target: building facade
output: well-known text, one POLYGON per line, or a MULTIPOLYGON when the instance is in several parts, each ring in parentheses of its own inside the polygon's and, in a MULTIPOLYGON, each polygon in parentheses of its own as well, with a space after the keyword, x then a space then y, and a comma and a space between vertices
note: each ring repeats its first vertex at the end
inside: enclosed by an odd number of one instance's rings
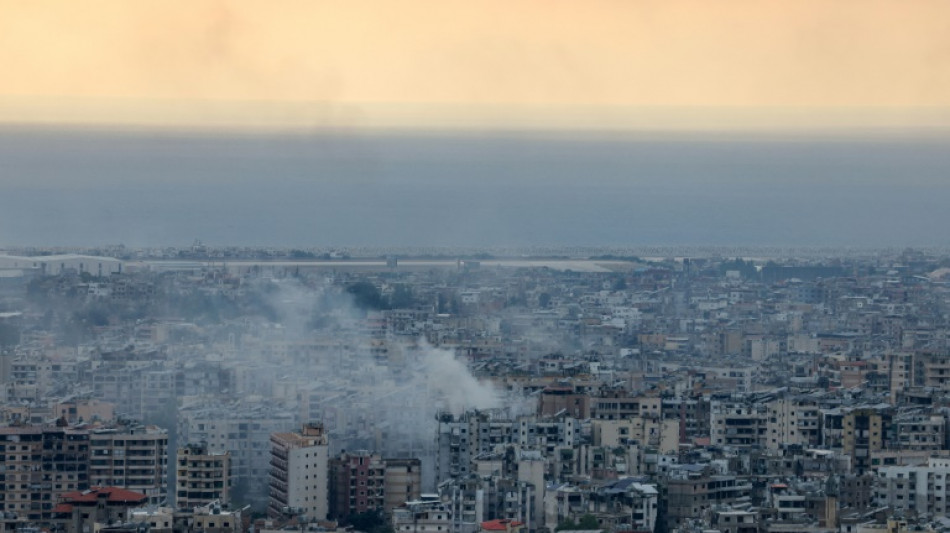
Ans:
POLYGON ((329 464, 329 443, 322 424, 309 423, 304 425, 299 433, 275 433, 271 438, 271 459, 269 503, 267 512, 273 519, 291 515, 305 515, 308 520, 327 520, 329 508, 328 480, 329 464))
POLYGON ((212 452, 203 444, 185 446, 177 451, 176 466, 176 486, 175 503, 177 508, 186 509, 207 505, 217 502, 225 506, 229 505, 231 480, 230 476, 231 460, 231 452, 212 452))

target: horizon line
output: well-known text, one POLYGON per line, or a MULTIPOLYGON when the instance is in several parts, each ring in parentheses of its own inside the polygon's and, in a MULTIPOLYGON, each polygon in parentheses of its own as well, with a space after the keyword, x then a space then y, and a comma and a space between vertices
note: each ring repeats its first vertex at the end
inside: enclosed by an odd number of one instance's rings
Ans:
POLYGON ((164 99, 69 97, 45 98, 0 96, 0 128, 162 132, 223 135, 339 134, 389 133, 480 134, 639 134, 658 135, 690 133, 701 134, 849 135, 886 134, 936 135, 950 133, 950 106, 631 106, 554 104, 534 105, 510 104, 410 103, 303 101, 164 99))

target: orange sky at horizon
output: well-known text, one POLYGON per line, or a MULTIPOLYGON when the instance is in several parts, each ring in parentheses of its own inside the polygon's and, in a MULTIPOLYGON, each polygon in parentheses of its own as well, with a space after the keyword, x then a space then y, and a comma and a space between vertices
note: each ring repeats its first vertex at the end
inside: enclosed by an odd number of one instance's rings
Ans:
MULTIPOLYGON (((950 103, 950 2, 931 0, 900 2, 895 0, 705 1, 538 0, 510 1, 333 0, 235 1, 0 0, 0 123, 112 123, 177 125, 331 125, 342 123, 372 126, 570 124, 647 127, 665 122, 663 109, 721 109, 709 125, 728 124, 730 109, 808 109, 804 114, 770 112, 749 120, 780 128, 790 122, 822 126, 832 114, 844 125, 861 125, 863 111, 840 114, 840 109, 882 111, 888 118, 870 122, 899 126, 947 126, 950 103)), ((691 119, 677 119, 687 129, 691 119)))

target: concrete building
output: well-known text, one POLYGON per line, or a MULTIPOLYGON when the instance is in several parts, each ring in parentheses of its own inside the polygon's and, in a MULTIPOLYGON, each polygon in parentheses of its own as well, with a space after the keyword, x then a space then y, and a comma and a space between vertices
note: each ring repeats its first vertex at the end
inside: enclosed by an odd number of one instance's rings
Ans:
POLYGON ((178 435, 181 442, 205 442, 210 452, 231 452, 232 501, 251 503, 255 508, 264 509, 268 503, 270 464, 271 436, 275 433, 291 431, 296 425, 292 413, 266 402, 249 400, 235 405, 219 404, 196 399, 193 404, 180 409, 178 415, 178 435))
POLYGON ((349 516, 370 511, 381 511, 385 506, 385 464, 379 455, 363 451, 344 453, 329 460, 329 517, 346 523, 349 516))
POLYGON ((896 439, 895 446, 902 450, 917 451, 937 451, 947 449, 947 442, 946 420, 943 416, 935 415, 910 415, 912 416, 896 417, 894 421, 894 432, 892 436, 896 439))
POLYGON ((875 504, 879 506, 887 506, 895 510, 944 515, 950 508, 950 457, 931 457, 926 466, 885 466, 878 469, 874 496, 875 504))
POLYGON ((420 459, 385 459, 385 466, 384 483, 385 487, 384 496, 384 511, 388 513, 410 501, 417 501, 421 496, 421 490, 422 480, 421 475, 422 467, 420 459))
POLYGON ((137 529, 134 533, 139 533, 141 524, 147 525, 149 533, 238 533, 245 530, 241 511, 231 511, 223 509, 219 502, 212 502, 211 504, 190 509, 175 509, 168 507, 148 507, 132 510, 129 524, 137 529))
POLYGON ((310 423, 304 425, 300 433, 275 433, 271 438, 271 446, 270 495, 268 509, 269 516, 276 518, 288 515, 305 515, 308 520, 327 520, 329 506, 329 443, 322 424, 310 423))
POLYGON ((513 442, 517 429, 511 420, 493 420, 488 413, 478 412, 467 412, 458 417, 446 413, 440 414, 438 428, 438 443, 436 469, 436 481, 440 482, 453 478, 463 477, 469 474, 471 460, 480 454, 493 452, 495 447, 513 442))
POLYGON ((89 464, 90 454, 89 432, 65 427, 24 427, 0 427, 0 469, 3 473, 0 490, 4 498, 0 502, 0 511, 12 512, 31 521, 50 520, 53 509, 61 494, 72 491, 81 491, 90 488, 89 464))
POLYGON ((664 487, 666 498, 668 527, 684 525, 687 520, 700 516, 716 504, 730 504, 751 497, 752 487, 751 483, 734 475, 717 475, 707 468, 696 468, 692 465, 684 465, 671 471, 664 487))
POLYGON ((449 506, 440 501, 435 497, 424 497, 420 500, 409 502, 403 507, 393 510, 392 525, 394 532, 399 533, 443 533, 452 531, 452 513, 449 506))
POLYGON ((573 387, 567 387, 549 386, 542 391, 538 403, 538 408, 537 412, 539 416, 552 416, 559 413, 565 413, 573 417, 580 419, 590 418, 591 412, 591 403, 589 395, 576 392, 573 387))
POLYGON ((654 531, 658 514, 659 493, 655 485, 641 483, 633 478, 625 478, 604 484, 596 489, 591 496, 590 506, 600 525, 606 529, 630 531, 654 531))
POLYGON ((115 487, 93 487, 88 490, 70 492, 62 495, 62 501, 52 510, 55 517, 53 521, 58 526, 57 530, 67 533, 82 533, 98 531, 107 525, 123 524, 128 522, 130 509, 146 505, 148 499, 146 495, 115 487))
POLYGON ((757 512, 747 510, 725 509, 723 510, 714 510, 711 519, 711 525, 715 526, 718 531, 722 533, 759 533, 759 522, 757 512))
POLYGON ((185 446, 177 451, 176 466, 176 483, 175 504, 178 509, 188 509, 209 505, 216 502, 224 506, 230 505, 230 497, 231 479, 230 475, 231 463, 231 452, 210 452, 205 444, 198 444, 185 446))
POLYGON ((100 401, 96 399, 89 398, 87 399, 71 399, 62 401, 57 404, 55 408, 55 414, 58 418, 62 418, 72 424, 82 422, 108 422, 114 420, 114 413, 115 407, 113 403, 100 401))
POLYGON ((842 435, 841 446, 843 453, 852 457, 852 466, 855 473, 860 474, 865 473, 871 466, 870 457, 872 453, 883 449, 885 440, 885 421, 889 422, 890 416, 886 411, 870 408, 863 408, 850 411, 842 416, 842 435))
POLYGON ((119 487, 147 495, 147 503, 154 505, 163 504, 167 502, 167 474, 168 436, 166 430, 153 426, 118 425, 114 427, 92 430, 89 435, 90 453, 89 477, 91 485, 119 487))
POLYGON ((712 400, 711 405, 710 427, 712 444, 747 448, 759 446, 765 443, 767 432, 767 413, 764 404, 730 400, 712 400))
POLYGON ((768 403, 767 437, 765 443, 768 448, 777 449, 790 445, 799 445, 807 447, 819 446, 821 435, 820 427, 819 406, 812 400, 807 398, 793 397, 783 397, 768 403))

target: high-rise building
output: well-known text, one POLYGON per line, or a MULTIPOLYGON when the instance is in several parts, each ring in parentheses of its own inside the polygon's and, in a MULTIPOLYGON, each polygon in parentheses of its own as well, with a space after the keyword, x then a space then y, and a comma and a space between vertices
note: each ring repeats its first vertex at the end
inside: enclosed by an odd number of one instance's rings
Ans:
POLYGON ((329 513, 332 518, 345 522, 350 515, 382 510, 385 504, 385 464, 379 455, 363 451, 352 453, 344 453, 330 460, 329 466, 330 476, 329 494, 330 498, 330 508, 329 513))
POLYGON ((177 451, 176 466, 176 485, 175 504, 177 508, 186 509, 208 505, 216 501, 225 506, 230 504, 230 452, 209 452, 207 445, 203 443, 187 445, 177 451))
POLYGON ((843 434, 841 446, 843 453, 852 457, 852 467, 855 473, 861 474, 871 469, 870 453, 882 450, 886 441, 886 430, 890 423, 890 411, 869 408, 854 409, 842 417, 843 434))
POLYGON ((199 401, 180 409, 178 415, 178 436, 181 442, 206 442, 209 451, 218 452, 230 451, 231 457, 232 500, 253 504, 255 508, 263 508, 268 504, 271 436, 276 433, 291 431, 296 427, 293 414, 280 406, 261 400, 245 400, 236 405, 199 401))
POLYGON ((167 476, 168 436, 166 430, 155 426, 125 425, 112 427, 92 430, 89 435, 90 449, 90 461, 89 476, 91 485, 119 487, 146 495, 148 499, 147 503, 155 505, 167 503, 167 476))
POLYGON ((385 459, 385 468, 384 490, 385 496, 384 511, 388 513, 410 501, 417 501, 421 496, 421 487, 422 483, 420 459, 385 459))
POLYGON ((343 453, 329 461, 329 491, 330 503, 329 514, 331 518, 345 522, 349 516, 360 513, 378 511, 389 513, 395 508, 420 497, 421 479, 421 461, 417 459, 382 459, 380 455, 362 451, 353 453, 343 453))
POLYGON ((300 433, 274 433, 271 438, 270 496, 267 514, 274 518, 292 515, 304 515, 309 520, 326 520, 329 506, 328 485, 329 443, 322 424, 309 423, 304 425, 300 433))
POLYGON ((0 479, 0 494, 4 495, 0 503, 0 511, 12 512, 31 521, 47 520, 51 518, 51 511, 62 493, 89 489, 89 431, 59 426, 38 427, 34 426, 0 427, 0 469, 4 473, 0 479))

